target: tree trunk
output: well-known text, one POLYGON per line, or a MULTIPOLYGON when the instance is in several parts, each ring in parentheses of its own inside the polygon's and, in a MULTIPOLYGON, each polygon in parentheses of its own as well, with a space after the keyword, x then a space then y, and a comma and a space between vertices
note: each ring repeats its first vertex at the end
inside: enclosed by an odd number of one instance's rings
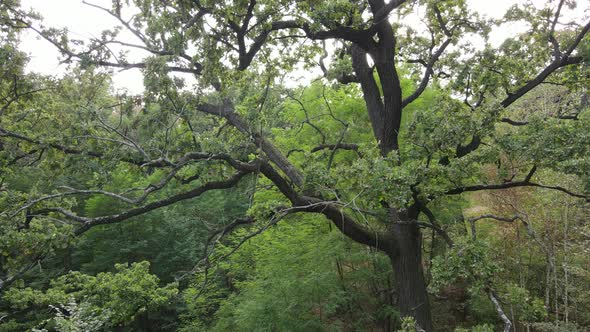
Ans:
POLYGON ((396 247, 389 256, 392 263, 394 274, 394 285, 398 299, 398 306, 400 311, 401 317, 409 316, 414 317, 420 328, 427 332, 433 331, 429 300, 424 277, 421 255, 422 251, 421 244, 421 234, 418 226, 414 223, 394 223, 392 226, 392 234, 395 239, 396 247))

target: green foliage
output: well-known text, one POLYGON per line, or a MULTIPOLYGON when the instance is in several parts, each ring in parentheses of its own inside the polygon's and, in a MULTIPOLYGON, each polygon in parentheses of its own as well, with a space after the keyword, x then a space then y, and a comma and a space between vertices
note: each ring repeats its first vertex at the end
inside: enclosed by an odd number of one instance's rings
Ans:
POLYGON ((506 294, 503 298, 510 303, 512 312, 519 316, 519 320, 528 323, 541 321, 546 318, 547 314, 543 301, 530 295, 529 291, 514 284, 508 284, 506 287, 506 294))
POLYGON ((53 307, 56 312, 56 315, 54 321, 56 329, 61 332, 79 332, 86 331, 90 332, 99 331, 107 324, 110 318, 110 312, 105 310, 97 314, 94 312, 92 307, 89 303, 85 302, 78 304, 75 302, 71 302, 61 308, 53 307))
POLYGON ((561 322, 557 323, 553 322, 539 322, 531 324, 531 327, 541 332, 561 332, 580 331, 584 331, 585 327, 580 326, 573 322, 565 323, 567 322, 561 322))
POLYGON ((30 288, 12 288, 5 293, 3 299, 11 304, 16 309, 53 306, 57 312, 53 324, 69 326, 65 329, 76 329, 80 325, 89 324, 94 327, 103 323, 109 327, 124 326, 134 321, 136 317, 145 313, 156 311, 170 302, 178 292, 177 284, 172 283, 160 288, 158 278, 149 273, 149 262, 140 262, 128 266, 121 264, 115 266, 116 273, 105 272, 92 276, 76 272, 71 272, 52 281, 47 291, 41 291, 30 288), (65 312, 71 318, 65 319, 65 312))
POLYGON ((495 330, 494 329, 493 325, 485 324, 481 324, 483 325, 478 325, 473 327, 469 329, 463 328, 458 328, 453 331, 455 332, 492 332, 495 330))
MULTIPOLYGON (((395 329, 415 330, 415 320, 400 317, 393 297, 390 258, 345 238, 317 214, 292 214, 277 223, 279 217, 309 196, 339 209, 369 231, 389 239, 392 211, 414 210, 421 226, 431 223, 434 230, 423 245, 431 289, 442 293, 469 288, 468 295, 452 294, 447 302, 436 303, 449 326, 474 326, 470 331, 492 331, 498 314, 482 290, 495 289, 515 323, 546 330, 582 329, 590 323, 590 298, 587 250, 587 207, 557 195, 515 187, 490 196, 468 195, 447 197, 472 185, 501 184, 524 179, 566 192, 584 193, 590 189, 590 140, 587 84, 590 43, 587 36, 576 39, 580 27, 554 19, 554 1, 538 7, 529 2, 516 5, 500 20, 487 19, 472 11, 467 0, 401 2, 392 24, 374 9, 385 1, 247 0, 158 1, 154 0, 112 1, 112 13, 126 27, 115 27, 88 41, 72 39, 67 28, 46 27, 38 22, 39 15, 22 11, 17 0, 0 2, 0 286, 13 284, 0 301, 0 331, 40 329, 71 331, 146 329, 196 331, 302 330, 307 331, 395 329), (61 79, 26 73, 27 56, 18 50, 18 32, 29 24, 61 50, 70 71, 61 79), (211 190, 195 199, 170 201, 233 175, 237 164, 256 160, 267 162, 293 191, 291 195, 257 170, 230 190, 211 190), (378 121, 386 119, 381 109, 372 124, 366 107, 372 102, 390 106, 400 113, 399 149, 386 154, 379 149, 378 121), (114 95, 104 64, 122 68, 141 67, 145 92, 142 96, 114 95), (521 218, 502 225, 480 220, 478 241, 467 241, 462 216, 487 210, 521 218), (353 72, 352 44, 370 52, 370 89, 337 81, 356 81, 363 72, 353 72), (493 26, 511 22, 525 23, 527 33, 510 36, 497 48, 487 43, 493 26), (561 67, 545 79, 553 84, 537 87, 513 104, 511 99, 550 63, 561 67), (123 221, 86 229, 88 219, 113 216, 158 205, 157 209, 123 221), (319 61, 326 77, 293 88, 293 75, 316 68, 319 61), (302 175, 304 184, 293 183, 272 153, 283 156, 302 175), (145 59, 132 59, 124 50, 115 55, 113 45, 147 50, 145 59), (248 214, 254 225, 229 230, 231 221, 248 214), (142 45, 131 45, 120 38, 127 27, 142 45), (446 249, 439 235, 444 230, 456 240, 453 248, 446 249), (401 108, 399 102, 424 86, 419 98, 401 108), (384 91, 399 75, 401 96, 384 91), (212 154, 207 158, 185 161, 187 153, 212 154), (172 74, 174 70, 191 74, 196 84, 172 74), (528 124, 508 127, 505 117, 528 124), (555 53, 580 43, 569 55, 555 53), (563 325, 558 319, 574 319, 577 324, 563 325), (391 48, 382 49, 392 31, 391 48)), ((567 0, 562 10, 573 10, 577 2, 567 0)))
MULTIPOLYGON (((194 285, 186 290, 184 295, 188 305, 185 330, 245 331, 258 330, 297 330, 306 331, 339 330, 347 326, 363 329, 393 315, 394 311, 382 310, 387 306, 369 290, 372 285, 388 284, 389 272, 387 258, 375 253, 370 253, 342 238, 338 232, 329 229, 327 224, 315 217, 299 217, 286 220, 246 243, 227 262, 221 261, 216 271, 210 271, 206 285, 202 276, 196 279, 194 285), (363 305, 378 309, 373 314, 357 312, 363 305), (373 265, 373 271, 367 270, 366 264, 373 265)), ((219 256, 232 249, 230 245, 219 249, 219 256)), ((236 242, 243 235, 238 232, 235 236, 236 242)))
POLYGON ((497 324, 501 323, 495 308, 493 304, 490 300, 488 296, 485 292, 480 291, 478 292, 470 292, 470 296, 466 304, 468 311, 472 318, 472 320, 475 324, 479 324, 490 325, 494 326, 497 324))
POLYGON ((402 328, 396 332, 413 332, 418 331, 418 330, 416 326, 416 320, 412 317, 411 316, 407 316, 402 318, 401 327, 402 328))
POLYGON ((430 286, 432 290, 439 290, 448 285, 458 281, 465 281, 469 283, 473 291, 476 291, 489 286, 499 269, 498 265, 494 260, 491 254, 490 246, 484 242, 467 240, 463 239, 456 242, 454 247, 446 252, 444 256, 438 256, 433 260, 431 271, 433 278, 430 286))

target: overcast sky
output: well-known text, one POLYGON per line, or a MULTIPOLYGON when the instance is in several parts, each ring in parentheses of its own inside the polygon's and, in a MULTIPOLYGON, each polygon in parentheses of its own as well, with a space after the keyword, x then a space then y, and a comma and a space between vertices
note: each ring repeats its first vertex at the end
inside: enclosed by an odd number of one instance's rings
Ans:
MULTIPOLYGON (((111 28, 119 22, 105 13, 82 3, 82 0, 20 0, 24 9, 32 8, 43 16, 45 26, 68 27, 72 37, 82 39, 94 36, 99 36, 101 31, 111 28)), ((58 53, 52 45, 45 41, 41 40, 32 33, 28 32, 23 36, 21 48, 30 55, 31 59, 27 69, 33 71, 51 75, 63 73, 65 66, 58 64, 58 53)), ((471 6, 482 14, 497 18, 502 16, 511 5, 519 2, 519 0, 468 0, 471 6)), ((116 89, 126 89, 133 93, 140 93, 142 89, 142 76, 138 70, 115 71, 114 82, 116 89)), ((497 31, 491 36, 493 44, 497 44, 508 36, 519 32, 519 26, 508 26, 497 31)), ((590 1, 580 0, 577 13, 587 12, 590 5, 590 1)), ((92 3, 106 7, 110 7, 112 0, 86 0, 92 3)), ((532 2, 542 4, 545 0, 535 0, 532 2)))

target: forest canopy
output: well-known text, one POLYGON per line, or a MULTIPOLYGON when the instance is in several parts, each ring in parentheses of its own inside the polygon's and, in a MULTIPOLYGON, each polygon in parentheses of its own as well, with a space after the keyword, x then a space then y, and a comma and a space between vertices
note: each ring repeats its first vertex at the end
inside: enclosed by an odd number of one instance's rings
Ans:
POLYGON ((582 0, 516 1, 501 18, 488 17, 467 0, 301 0, 143 0, 83 1, 86 5, 118 23, 98 36, 82 40, 67 27, 46 25, 41 14, 15 0, 0 2, 0 331, 586 331, 590 326, 590 100, 590 8, 582 0), (67 70, 62 76, 27 71, 30 56, 20 45, 24 33, 32 33, 56 50, 67 70), (138 69, 143 75, 143 93, 135 95, 113 88, 113 72, 138 69), (508 26, 522 26, 524 31, 507 35, 501 43, 492 43, 489 36, 508 26))

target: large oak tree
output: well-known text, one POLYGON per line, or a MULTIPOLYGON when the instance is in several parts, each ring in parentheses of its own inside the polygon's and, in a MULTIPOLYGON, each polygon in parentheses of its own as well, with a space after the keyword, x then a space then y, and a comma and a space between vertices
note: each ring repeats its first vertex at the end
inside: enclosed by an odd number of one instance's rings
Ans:
MULTIPOLYGON (((539 187, 590 200, 584 192, 543 182, 537 175, 539 169, 556 167, 555 156, 521 148, 526 162, 512 169, 513 176, 500 183, 484 183, 478 172, 480 164, 493 162, 509 148, 497 142, 495 125, 527 126, 530 122, 508 116, 524 96, 544 83, 565 85, 569 94, 585 95, 588 59, 590 21, 566 22, 562 14, 576 5, 574 1, 551 1, 543 9, 528 5, 512 7, 503 21, 525 21, 528 32, 513 36, 496 48, 486 42, 488 34, 500 23, 484 18, 469 8, 467 1, 344 0, 326 1, 251 0, 213 1, 114 0, 110 8, 87 3, 118 21, 120 26, 91 41, 71 40, 66 30, 44 27, 12 3, 2 5, 0 13, 13 28, 32 29, 59 49, 65 62, 75 61, 83 68, 142 69, 146 91, 142 99, 96 100, 94 95, 80 95, 79 118, 67 119, 72 128, 35 130, 31 122, 0 122, 0 137, 11 146, 12 159, 6 167, 51 154, 65 155, 77 162, 91 161, 105 173, 121 164, 150 178, 150 183, 141 189, 108 191, 104 181, 95 181, 93 186, 57 188, 11 201, 3 216, 26 228, 33 218, 74 222, 73 235, 81 235, 92 227, 121 222, 211 191, 231 188, 247 180, 256 181, 253 212, 218 230, 210 239, 216 239, 242 224, 272 225, 291 212, 321 214, 350 239, 379 250, 390 257, 401 316, 412 316, 424 331, 433 331, 428 294, 422 266, 422 227, 432 228, 452 246, 453 241, 439 224, 431 206, 461 193, 521 187, 539 187), (334 115, 325 92, 314 110, 282 85, 286 76, 320 68, 325 84, 363 99, 363 115, 350 123, 334 115), (87 216, 83 210, 63 207, 63 199, 104 194, 120 204, 111 215, 87 216), (309 136, 298 138, 295 128, 301 125, 313 131, 315 146, 310 145, 309 136), (189 74, 197 82, 193 88, 186 86, 174 73, 189 74), (284 115, 294 107, 302 108, 306 118, 297 120, 284 115), (118 50, 139 50, 146 55, 142 60, 118 50), (288 132, 294 136, 287 144, 281 135, 288 132), (118 37, 125 30, 131 39, 118 37)), ((588 103, 574 97, 573 113, 546 115, 566 121, 588 123, 580 114, 588 103)), ((21 91, 16 82, 5 90, 2 113, 29 90, 21 91)), ((582 160, 589 149, 580 142, 562 158, 582 160)), ((587 163, 567 171, 586 178, 590 169, 587 163)), ((6 275, 0 284, 4 288, 19 274, 6 275)), ((11 120, 28 116, 14 111, 11 120)), ((86 82, 98 90, 100 83, 86 82)), ((498 304, 490 289, 490 299, 498 304)))

